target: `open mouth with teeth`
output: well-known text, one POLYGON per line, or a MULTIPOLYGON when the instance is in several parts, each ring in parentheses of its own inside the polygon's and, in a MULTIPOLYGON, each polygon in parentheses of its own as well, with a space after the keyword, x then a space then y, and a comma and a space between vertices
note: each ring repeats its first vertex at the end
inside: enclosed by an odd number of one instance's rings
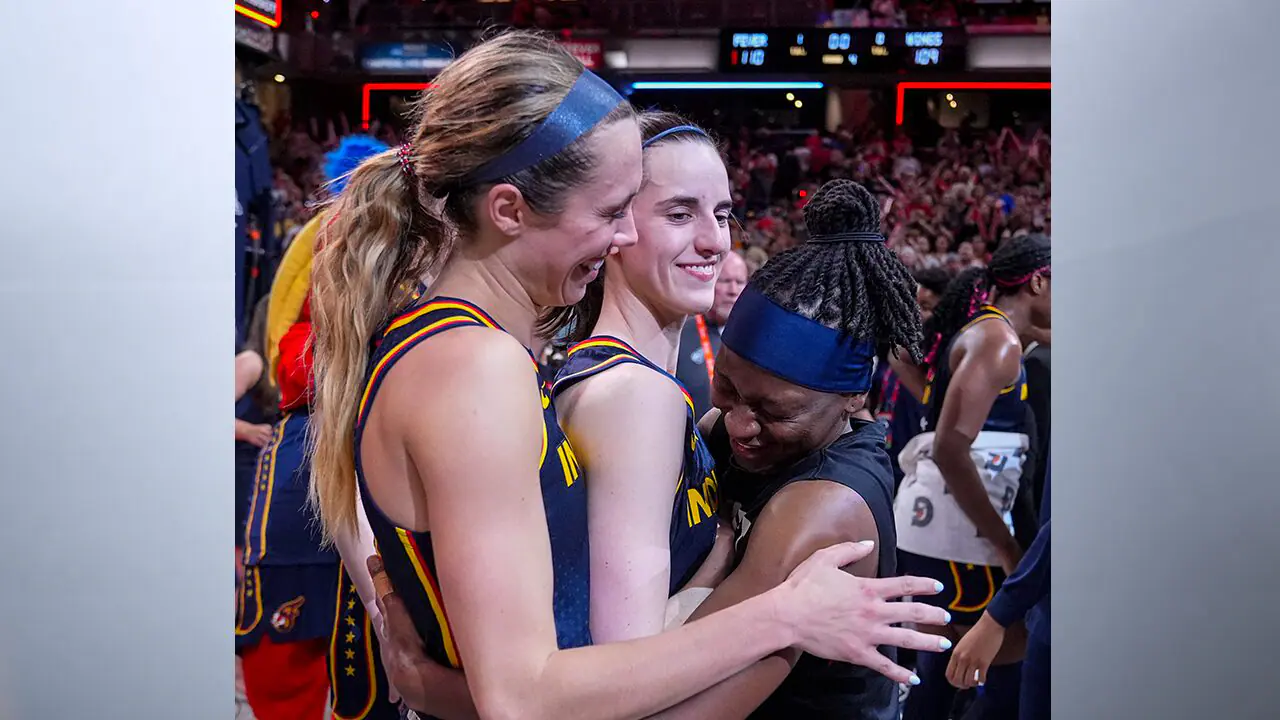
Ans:
POLYGON ((698 280, 706 282, 715 280, 718 258, 698 263, 681 263, 677 265, 686 272, 698 280))

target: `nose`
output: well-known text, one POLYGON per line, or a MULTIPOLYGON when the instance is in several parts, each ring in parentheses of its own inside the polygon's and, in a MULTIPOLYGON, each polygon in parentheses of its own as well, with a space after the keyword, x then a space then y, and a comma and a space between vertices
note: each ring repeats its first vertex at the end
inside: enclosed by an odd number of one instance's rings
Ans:
POLYGON ((721 227, 716 217, 713 215, 698 224, 694 240, 694 248, 699 254, 706 256, 721 255, 728 252, 731 246, 731 235, 728 227, 721 227))
POLYGON ((632 246, 636 244, 638 240, 638 234, 633 213, 629 211, 625 216, 618 221, 615 226, 615 232, 611 248, 620 248, 632 246))
POLYGON ((731 408, 724 416, 726 430, 732 439, 747 445, 759 435, 761 428, 753 413, 743 408, 731 408))

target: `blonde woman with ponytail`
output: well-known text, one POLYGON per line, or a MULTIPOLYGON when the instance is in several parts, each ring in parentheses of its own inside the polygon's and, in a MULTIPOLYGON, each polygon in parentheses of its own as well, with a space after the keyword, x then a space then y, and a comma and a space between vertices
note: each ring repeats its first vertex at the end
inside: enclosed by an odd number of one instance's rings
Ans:
POLYGON ((466 672, 431 693, 408 694, 412 685, 391 676, 411 708, 437 716, 511 719, 642 718, 675 705, 779 650, 793 646, 824 658, 869 666, 905 683, 911 675, 877 652, 876 644, 932 647, 926 636, 893 625, 904 622, 942 623, 942 610, 891 599, 933 591, 931 579, 859 579, 839 569, 863 551, 854 544, 818 550, 775 589, 673 631, 631 641, 592 647, 588 624, 589 592, 586 494, 581 465, 562 432, 530 351, 541 312, 578 302, 608 255, 637 241, 630 206, 642 182, 640 135, 631 106, 549 37, 514 31, 484 42, 452 62, 421 98, 408 144, 366 161, 348 180, 315 267, 313 297, 317 418, 314 424, 313 493, 329 538, 354 531, 358 491, 398 604, 405 608, 430 659, 466 672), (437 266, 439 273, 423 300, 410 302, 408 291, 437 266))

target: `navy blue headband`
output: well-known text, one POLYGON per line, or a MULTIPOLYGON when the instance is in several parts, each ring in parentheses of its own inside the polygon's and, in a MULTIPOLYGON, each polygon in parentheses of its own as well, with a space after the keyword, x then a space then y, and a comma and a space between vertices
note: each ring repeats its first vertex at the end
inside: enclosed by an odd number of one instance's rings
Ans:
POLYGON ((711 137, 703 130, 695 126, 687 125, 680 125, 663 131, 646 140, 642 143, 642 147, 646 148, 667 137, 680 133, 686 133, 698 135, 707 138, 711 137))
POLYGON ((849 394, 867 393, 871 388, 875 363, 875 344, 870 341, 856 341, 843 333, 785 309, 749 284, 736 302, 721 335, 722 343, 742 358, 791 383, 823 392, 849 394))
POLYGON ((470 174, 462 184, 469 185, 495 181, 517 173, 559 153, 598 124, 624 100, 609 84, 588 70, 584 70, 565 97, 551 114, 547 116, 533 133, 516 147, 470 174))

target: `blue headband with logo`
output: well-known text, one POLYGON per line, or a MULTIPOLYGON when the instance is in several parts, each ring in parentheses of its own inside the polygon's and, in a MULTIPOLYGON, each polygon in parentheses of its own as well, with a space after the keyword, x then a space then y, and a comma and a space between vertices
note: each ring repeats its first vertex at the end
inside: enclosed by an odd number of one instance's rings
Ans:
POLYGON ((585 68, 568 93, 552 113, 545 118, 532 134, 513 149, 471 173, 462 184, 471 185, 495 181, 515 174, 559 153, 598 124, 624 100, 613 87, 585 68))
POLYGON ((722 343, 742 358, 791 383, 823 392, 847 394, 861 394, 870 391, 875 365, 876 349, 873 341, 857 341, 843 333, 785 309, 749 284, 736 302, 721 335, 722 343))

